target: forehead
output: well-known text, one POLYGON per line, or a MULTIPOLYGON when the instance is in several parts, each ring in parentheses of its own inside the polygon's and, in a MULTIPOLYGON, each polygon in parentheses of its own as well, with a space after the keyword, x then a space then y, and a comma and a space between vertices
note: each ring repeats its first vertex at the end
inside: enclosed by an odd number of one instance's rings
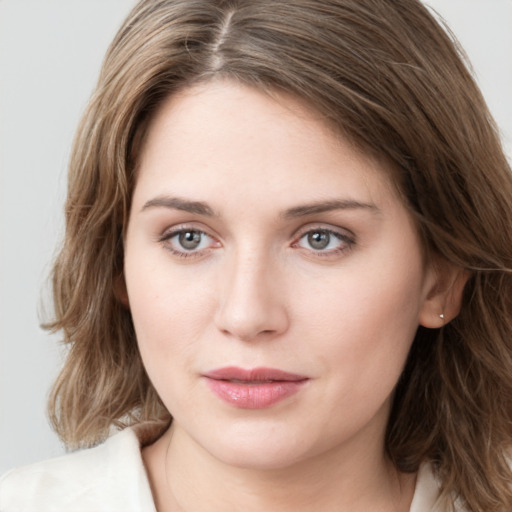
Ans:
POLYGON ((170 97, 161 105, 148 128, 139 161, 137 189, 176 187, 188 195, 201 191, 206 194, 225 193, 228 186, 230 195, 260 194, 264 197, 276 192, 282 199, 307 191, 318 200, 330 195, 334 186, 364 196, 382 189, 389 193, 393 188, 388 165, 362 150, 331 128, 318 113, 303 101, 291 95, 275 92, 270 95, 249 87, 226 81, 216 81, 194 86, 170 97))

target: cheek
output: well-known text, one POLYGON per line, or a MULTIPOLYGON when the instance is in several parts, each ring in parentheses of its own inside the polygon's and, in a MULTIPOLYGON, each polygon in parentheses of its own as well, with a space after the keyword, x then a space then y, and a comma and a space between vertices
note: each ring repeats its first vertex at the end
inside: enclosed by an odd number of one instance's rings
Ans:
POLYGON ((197 368, 197 353, 209 315, 206 295, 199 293, 200 286, 167 273, 139 267, 135 273, 132 272, 127 284, 133 321, 140 354, 148 376, 166 407, 174 416, 176 412, 191 407, 200 407, 194 403, 194 372, 197 368))
POLYGON ((374 269, 367 267, 361 269, 347 269, 324 280, 314 282, 308 281, 297 287, 293 295, 297 318, 307 319, 313 331, 323 332, 330 337, 335 336, 359 338, 370 332, 382 333, 415 329, 418 323, 419 313, 422 301, 421 278, 421 271, 417 269, 383 273, 378 266, 374 269))
POLYGON ((384 272, 378 265, 368 266, 362 272, 354 269, 315 287, 306 294, 304 289, 296 294, 297 315, 307 320, 302 322, 301 334, 307 339, 314 339, 316 344, 315 354, 330 372, 338 376, 333 381, 353 394, 356 399, 359 395, 380 389, 385 392, 391 392, 401 372, 417 329, 422 297, 422 269, 411 261, 409 266, 393 265, 384 272))
POLYGON ((125 268, 126 281, 131 312, 140 352, 151 379, 153 373, 177 360, 176 354, 182 360, 190 353, 204 330, 205 324, 211 315, 212 303, 210 291, 206 280, 194 278, 192 267, 177 271, 167 262, 165 254, 157 254, 153 261, 146 254, 144 258, 139 258, 137 252, 133 251, 126 259, 125 268))

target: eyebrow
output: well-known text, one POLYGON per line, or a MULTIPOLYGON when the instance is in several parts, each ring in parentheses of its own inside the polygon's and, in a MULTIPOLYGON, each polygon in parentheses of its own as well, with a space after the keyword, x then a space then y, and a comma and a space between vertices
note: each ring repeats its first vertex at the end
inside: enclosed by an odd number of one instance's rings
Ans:
MULTIPOLYGON (((380 209, 374 203, 366 203, 349 199, 335 200, 321 201, 295 207, 286 210, 280 214, 280 218, 289 219, 298 218, 309 215, 327 212, 335 210, 351 210, 360 209, 369 210, 375 213, 380 213, 380 209)), ((141 212, 151 208, 160 207, 179 210, 194 214, 210 217, 219 217, 207 203, 200 201, 194 201, 177 197, 163 196, 159 196, 146 202, 142 208, 141 212)))
POLYGON ((370 211, 377 214, 381 213, 381 211, 374 203, 366 203, 349 199, 344 199, 342 200, 332 200, 316 202, 291 208, 283 212, 281 216, 286 219, 291 219, 305 216, 315 214, 327 212, 335 210, 349 210, 362 209, 370 211))
POLYGON ((146 202, 141 211, 156 207, 160 207, 179 210, 194 214, 210 217, 217 216, 211 207, 206 203, 199 201, 193 201, 177 197, 159 196, 146 202))

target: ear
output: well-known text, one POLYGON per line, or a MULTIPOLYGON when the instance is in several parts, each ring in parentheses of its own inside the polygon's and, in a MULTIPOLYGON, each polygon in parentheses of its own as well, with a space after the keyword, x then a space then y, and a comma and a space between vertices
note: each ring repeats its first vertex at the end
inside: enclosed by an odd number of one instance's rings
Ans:
POLYGON ((123 272, 115 277, 114 282, 114 294, 116 298, 125 308, 129 310, 130 308, 128 294, 125 280, 123 272))
POLYGON ((468 271, 447 262, 438 262, 430 268, 431 276, 428 284, 427 295, 421 308, 419 321, 420 325, 429 328, 440 328, 455 318, 459 313, 461 306, 464 287, 470 275, 468 271))

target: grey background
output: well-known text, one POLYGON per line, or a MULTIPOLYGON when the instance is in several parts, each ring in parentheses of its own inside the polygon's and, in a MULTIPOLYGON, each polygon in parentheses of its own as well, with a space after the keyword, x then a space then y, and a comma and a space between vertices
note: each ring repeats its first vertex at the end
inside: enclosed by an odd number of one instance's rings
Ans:
MULTIPOLYGON (((52 380, 57 373, 63 355, 56 338, 38 328, 45 306, 50 303, 44 284, 63 229, 62 205, 65 191, 66 164, 74 131, 94 85, 104 52, 122 20, 133 4, 134 0, 0 0, 0 474, 9 468, 64 453, 62 446, 48 425, 45 413, 46 397, 52 380)), ((474 66, 477 78, 502 131, 510 159, 512 151, 512 0, 428 0, 447 20, 467 51, 474 66)))

